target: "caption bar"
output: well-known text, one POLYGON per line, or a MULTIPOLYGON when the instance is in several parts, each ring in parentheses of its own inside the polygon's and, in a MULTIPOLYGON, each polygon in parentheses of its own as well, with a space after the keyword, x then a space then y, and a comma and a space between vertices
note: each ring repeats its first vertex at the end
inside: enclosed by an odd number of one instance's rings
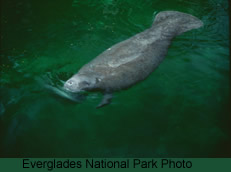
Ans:
POLYGON ((50 160, 43 160, 27 159, 23 159, 22 166, 24 168, 28 168, 32 169, 39 168, 48 169, 46 170, 51 171, 57 168, 61 169, 64 168, 66 169, 71 168, 94 168, 98 169, 103 168, 192 168, 192 162, 190 161, 181 160, 161 159, 156 160, 154 159, 149 160, 135 159, 118 160, 102 159, 98 160, 96 159, 74 160, 69 159, 63 160, 54 159, 50 160))

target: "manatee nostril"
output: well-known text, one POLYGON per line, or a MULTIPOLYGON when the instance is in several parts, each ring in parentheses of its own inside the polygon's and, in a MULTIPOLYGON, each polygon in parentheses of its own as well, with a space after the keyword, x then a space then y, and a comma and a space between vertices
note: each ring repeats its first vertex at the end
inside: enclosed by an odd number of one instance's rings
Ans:
POLYGON ((73 81, 68 81, 68 85, 72 85, 73 83, 73 81))

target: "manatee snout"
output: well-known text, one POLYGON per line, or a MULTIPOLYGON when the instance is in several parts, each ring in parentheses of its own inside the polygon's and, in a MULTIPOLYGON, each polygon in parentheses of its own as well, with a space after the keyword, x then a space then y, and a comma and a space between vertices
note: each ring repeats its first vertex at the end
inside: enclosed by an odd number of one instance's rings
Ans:
POLYGON ((78 85, 77 82, 72 79, 69 79, 69 80, 65 82, 64 87, 65 90, 72 92, 78 92, 78 90, 81 91, 78 89, 78 85))
POLYGON ((70 78, 70 79, 65 82, 64 87, 65 90, 76 93, 84 91, 86 91, 90 90, 95 87, 96 81, 95 83, 95 79, 92 78, 87 76, 78 75, 74 75, 74 76, 70 78))
POLYGON ((64 85, 64 89, 67 91, 75 93, 77 93, 85 90, 85 89, 84 85, 86 84, 87 86, 87 83, 83 82, 84 83, 77 81, 79 80, 72 79, 72 78, 68 80, 67 80, 64 85))

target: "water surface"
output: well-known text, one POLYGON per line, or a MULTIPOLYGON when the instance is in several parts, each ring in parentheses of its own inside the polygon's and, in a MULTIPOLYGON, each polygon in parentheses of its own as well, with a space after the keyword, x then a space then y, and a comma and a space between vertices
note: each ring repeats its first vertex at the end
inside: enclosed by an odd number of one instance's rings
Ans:
POLYGON ((143 1, 137 0, 83 0, 38 1, 24 0, 10 0, 2 3, 1 28, 1 72, 0 81, 1 85, 0 114, 0 157, 7 157, 205 157, 230 156, 227 149, 230 142, 230 132, 228 111, 230 86, 229 81, 229 47, 228 0, 147 0, 143 1), (146 80, 127 90, 116 93, 111 104, 100 109, 95 108, 102 98, 100 93, 89 94, 80 104, 67 99, 51 89, 47 89, 47 84, 57 89, 62 85, 61 81, 65 81, 74 74, 85 64, 109 47, 134 35, 150 27, 156 14, 165 10, 175 10, 195 15, 204 22, 204 27, 199 29, 188 32, 174 39, 166 58, 156 71, 151 74, 146 80))

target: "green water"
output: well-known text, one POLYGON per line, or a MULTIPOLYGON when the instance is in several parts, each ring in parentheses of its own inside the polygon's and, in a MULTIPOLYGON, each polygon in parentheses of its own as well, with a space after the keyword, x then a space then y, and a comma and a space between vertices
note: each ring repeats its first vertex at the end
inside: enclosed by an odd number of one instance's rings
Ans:
POLYGON ((0 81, 1 85, 0 114, 0 157, 7 157, 211 157, 230 156, 229 150, 230 138, 230 118, 228 114, 229 98, 229 45, 228 0, 85 0, 59 0, 53 1, 9 0, 1 3, 1 74, 0 81), (127 90, 115 93, 111 104, 100 109, 95 108, 102 98, 101 93, 90 93, 79 105, 54 93, 45 87, 51 80, 56 87, 61 80, 66 80, 78 71, 85 64, 109 47, 138 33, 150 27, 156 14, 164 10, 175 10, 189 13, 198 17, 204 22, 204 27, 199 29, 188 32, 176 38, 169 49, 167 57, 159 67, 144 81, 127 90))

